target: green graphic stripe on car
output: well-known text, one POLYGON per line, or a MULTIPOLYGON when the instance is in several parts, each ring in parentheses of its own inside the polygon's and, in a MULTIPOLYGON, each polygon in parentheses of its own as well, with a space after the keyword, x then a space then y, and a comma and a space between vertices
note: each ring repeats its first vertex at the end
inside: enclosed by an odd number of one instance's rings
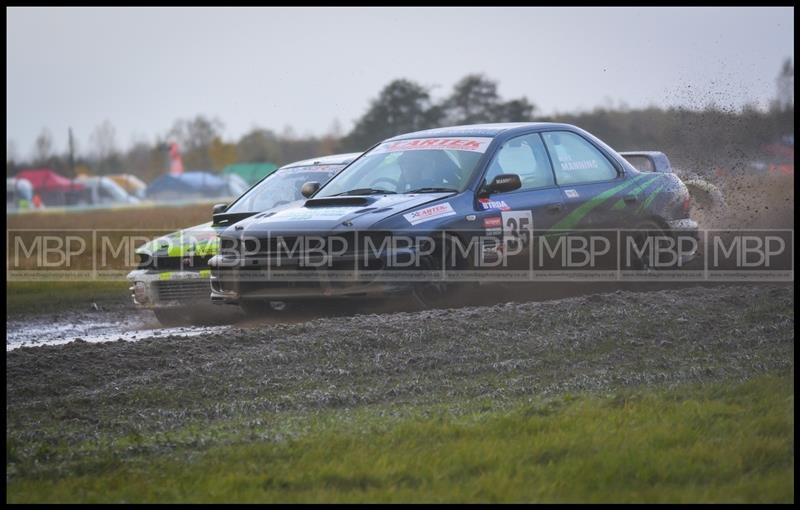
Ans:
POLYGON ((154 254, 157 256, 183 256, 194 250, 195 254, 202 255, 199 251, 213 256, 218 250, 218 239, 216 235, 220 228, 211 228, 212 222, 203 224, 168 234, 153 240, 145 244, 136 250, 137 253, 149 254, 154 254), (194 244, 195 248, 191 248, 194 244))
POLYGON ((624 199, 620 199, 612 206, 612 210, 616 211, 624 209, 626 206, 624 199))
POLYGON ((617 186, 597 195, 573 211, 566 217, 551 228, 551 230, 567 230, 573 228, 589 213, 596 208, 622 191, 635 185, 646 179, 648 182, 643 185, 645 186, 658 176, 650 174, 642 174, 617 186))
POLYGON ((218 238, 215 238, 195 243, 189 243, 181 245, 170 245, 167 250, 167 256, 172 257, 179 257, 187 255, 205 256, 206 255, 214 255, 218 252, 219 244, 218 238))
MULTIPOLYGON (((632 194, 639 201, 645 189, 657 179, 657 177, 653 177, 647 182, 639 186, 632 194)), ((627 203, 625 202, 624 198, 620 198, 612 207, 611 209, 615 211, 623 210, 627 207, 627 203)), ((638 179, 641 180, 641 177, 638 179)))
POLYGON ((662 183, 654 189, 642 203, 640 207, 637 212, 638 214, 646 210, 652 202, 658 195, 658 194, 666 185, 666 183, 662 183))
MULTIPOLYGON (((186 272, 176 271, 165 271, 158 274, 158 278, 163 281, 175 279, 179 279, 184 280, 189 279, 191 280, 195 278, 186 278, 186 272)), ((197 272, 200 279, 205 279, 210 278, 210 269, 204 269, 197 272)), ((187 269, 187 271, 191 271, 191 269, 187 269)))

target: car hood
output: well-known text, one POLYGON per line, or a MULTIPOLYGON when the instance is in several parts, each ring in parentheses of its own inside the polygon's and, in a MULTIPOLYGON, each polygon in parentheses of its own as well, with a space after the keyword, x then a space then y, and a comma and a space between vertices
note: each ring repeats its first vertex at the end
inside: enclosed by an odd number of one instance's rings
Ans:
MULTIPOLYGON (((422 206, 453 195, 453 193, 426 193, 422 194, 401 194, 312 198, 297 206, 281 210, 262 213, 237 223, 234 227, 236 235, 255 236, 265 233, 323 233, 342 228, 353 230, 369 229, 377 223, 390 217, 422 206)), ((407 227, 413 225, 409 220, 407 227)))
POLYGON ((155 239, 147 243, 136 250, 137 254, 159 257, 206 256, 214 255, 218 252, 219 244, 218 233, 222 228, 212 226, 212 221, 203 224, 174 232, 155 239))

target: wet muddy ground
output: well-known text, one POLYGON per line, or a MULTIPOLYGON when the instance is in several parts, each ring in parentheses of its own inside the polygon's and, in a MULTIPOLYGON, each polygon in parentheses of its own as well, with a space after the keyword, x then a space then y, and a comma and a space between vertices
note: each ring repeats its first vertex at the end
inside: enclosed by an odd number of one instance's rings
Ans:
POLYGON ((206 328, 142 329, 128 332, 137 342, 119 341, 99 343, 77 340, 65 345, 20 348, 7 353, 7 389, 10 402, 20 404, 35 394, 48 402, 62 398, 95 398, 90 395, 131 395, 148 387, 161 391, 178 388, 181 393, 203 388, 203 392, 242 391, 244 395, 283 387, 287 395, 335 384, 335 393, 351 395, 357 401, 377 392, 388 396, 372 384, 394 392, 402 387, 410 391, 423 378, 449 385, 448 380, 462 382, 452 387, 455 392, 472 385, 468 374, 515 375, 529 381, 558 380, 564 383, 600 387, 621 377, 624 381, 681 380, 693 375, 743 373, 775 366, 793 366, 793 285, 725 285, 648 292, 615 291, 538 302, 512 302, 413 312, 353 314, 320 312, 316 316, 287 321, 250 321, 206 328), (401 384, 389 390, 391 380, 401 384))
POLYGON ((114 301, 109 303, 87 303, 79 309, 69 309, 51 313, 31 314, 24 314, 8 317, 6 339, 7 351, 25 346, 58 345, 76 341, 95 343, 121 340, 134 341, 144 338, 172 335, 192 336, 216 330, 220 327, 198 327, 190 325, 179 327, 163 327, 149 310, 137 309, 131 303, 114 301))
POLYGON ((670 387, 677 384, 743 380, 768 372, 794 370, 794 302, 792 285, 732 285, 639 292, 617 291, 535 302, 512 302, 429 311, 326 316, 294 323, 260 324, 256 327, 226 326, 189 337, 180 333, 149 334, 135 342, 120 341, 17 348, 7 353, 7 436, 20 463, 35 471, 42 444, 60 445, 58 465, 66 469, 111 441, 147 436, 148 441, 136 447, 165 453, 183 445, 194 447, 219 424, 269 439, 287 432, 265 425, 281 416, 301 416, 296 424, 301 430, 306 416, 329 409, 352 409, 375 405, 385 409, 442 403, 455 412, 466 402, 483 398, 497 406, 523 396, 541 397, 574 392, 602 392, 638 386, 670 387), (180 430, 196 431, 168 438, 161 433, 180 430))
MULTIPOLYGON (((414 310, 410 303, 398 300, 337 302, 333 301, 308 302, 291 306, 287 311, 268 313, 259 318, 245 317, 236 306, 219 306, 217 315, 205 325, 183 324, 176 327, 164 327, 151 311, 135 307, 125 296, 106 301, 76 303, 76 307, 50 312, 17 314, 7 316, 7 352, 22 347, 65 344, 75 341, 93 343, 120 341, 137 341, 149 338, 187 337, 224 332, 232 327, 255 328, 270 324, 287 323, 299 323, 320 318, 370 314, 380 314, 414 310)), ((516 285, 491 285, 471 292, 450 303, 451 307, 468 306, 489 306, 510 301, 535 302, 623 290, 646 292, 665 289, 694 287, 711 288, 713 284, 700 282, 688 284, 634 284, 624 285, 609 283, 550 283, 546 286, 516 285)))

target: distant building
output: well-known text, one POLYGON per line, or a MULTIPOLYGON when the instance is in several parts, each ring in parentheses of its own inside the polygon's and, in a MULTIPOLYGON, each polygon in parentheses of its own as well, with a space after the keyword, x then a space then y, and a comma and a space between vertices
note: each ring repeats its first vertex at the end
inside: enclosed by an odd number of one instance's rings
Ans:
POLYGON ((179 200, 193 200, 211 198, 225 198, 238 196, 245 188, 246 184, 241 181, 236 182, 208 171, 189 171, 178 175, 168 174, 161 175, 149 184, 146 191, 146 196, 151 199, 162 201, 179 200))

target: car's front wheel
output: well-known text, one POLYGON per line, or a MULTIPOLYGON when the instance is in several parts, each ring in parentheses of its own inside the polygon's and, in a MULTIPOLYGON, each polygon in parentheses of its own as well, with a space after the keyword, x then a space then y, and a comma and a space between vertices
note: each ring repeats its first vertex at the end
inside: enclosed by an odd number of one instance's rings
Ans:
POLYGON ((461 269, 465 269, 468 262, 464 257, 452 256, 456 253, 455 246, 456 239, 447 235, 444 239, 440 240, 433 253, 419 260, 419 270, 433 273, 431 278, 426 281, 414 283, 411 293, 411 302, 417 309, 429 309, 454 304, 460 290, 466 290, 470 285, 456 281, 452 272, 461 269), (451 278, 443 278, 439 277, 440 272, 443 276, 449 274, 451 278))
POLYGON ((282 301, 250 300, 242 300, 239 304, 240 307, 245 314, 247 318, 260 318, 270 314, 287 312, 293 309, 292 304, 282 301))
POLYGON ((188 325, 193 322, 193 317, 191 312, 188 308, 180 307, 174 308, 154 308, 153 311, 160 324, 166 327, 170 327, 188 325))

